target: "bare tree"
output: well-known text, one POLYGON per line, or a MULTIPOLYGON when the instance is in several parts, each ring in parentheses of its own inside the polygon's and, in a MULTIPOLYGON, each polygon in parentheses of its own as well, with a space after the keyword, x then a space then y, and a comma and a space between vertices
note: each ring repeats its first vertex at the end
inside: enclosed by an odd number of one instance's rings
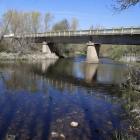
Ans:
POLYGON ((134 6, 140 2, 140 0, 115 0, 115 2, 118 3, 116 4, 120 6, 112 5, 114 11, 116 12, 120 12, 124 10, 129 9, 129 8, 134 6))
POLYGON ((101 25, 100 27, 100 24, 96 24, 95 30, 96 29, 100 29, 101 25))
POLYGON ((75 30, 79 27, 79 20, 77 20, 77 19, 73 17, 72 19, 72 23, 71 24, 70 29, 75 30))
POLYGON ((2 18, 1 21, 1 26, 0 33, 1 31, 0 43, 1 43, 3 39, 5 34, 8 32, 8 28, 12 18, 13 14, 13 10, 11 9, 6 16, 5 14, 2 16, 5 16, 5 18, 2 18))
POLYGON ((93 24, 92 26, 91 24, 90 30, 93 30, 94 28, 93 24))
POLYGON ((22 54, 25 53, 29 53, 31 46, 32 45, 34 44, 35 40, 35 38, 33 37, 23 37, 21 36, 20 38, 14 39, 13 43, 11 44, 14 45, 14 49, 18 51, 18 52, 22 54))
POLYGON ((51 13, 46 13, 45 16, 44 20, 45 26, 45 31, 49 31, 52 25, 53 19, 54 19, 54 15, 49 14, 51 13))

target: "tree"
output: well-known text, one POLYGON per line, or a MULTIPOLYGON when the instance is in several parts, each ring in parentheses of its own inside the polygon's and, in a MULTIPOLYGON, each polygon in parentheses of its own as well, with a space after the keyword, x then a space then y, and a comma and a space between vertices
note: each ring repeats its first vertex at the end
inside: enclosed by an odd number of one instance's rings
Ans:
MULTIPOLYGON (((54 52, 61 57, 66 57, 64 58, 71 57, 75 56, 75 49, 72 45, 63 43, 56 43, 58 44, 54 44, 53 48, 53 52, 54 52)), ((53 25, 53 30, 60 30, 64 31, 69 29, 70 27, 70 25, 67 19, 63 19, 62 21, 58 22, 53 25)))
POLYGON ((69 23, 67 19, 63 19, 63 20, 54 24, 52 29, 55 30, 68 30, 70 26, 69 23))
POLYGON ((96 29, 100 29, 101 25, 100 27, 100 24, 96 24, 95 30, 96 29))
POLYGON ((115 0, 115 2, 120 6, 112 5, 113 6, 113 10, 118 11, 116 12, 120 12, 126 9, 130 9, 129 8, 134 6, 140 2, 140 0, 115 0))
POLYGON ((79 20, 75 19, 77 18, 72 18, 72 22, 70 28, 72 30, 76 30, 79 26, 79 20))
POLYGON ((2 15, 2 20, 1 18, 0 25, 1 25, 0 28, 1 26, 0 31, 0 36, 1 34, 0 40, 0 44, 2 42, 3 38, 3 36, 9 32, 9 25, 13 15, 13 10, 12 9, 10 10, 9 11, 7 14, 2 15))
POLYGON ((51 15, 49 12, 45 14, 44 22, 45 26, 45 31, 49 31, 52 25, 52 22, 54 18, 54 15, 51 15))
POLYGON ((29 15, 31 20, 32 31, 33 33, 37 33, 41 27, 42 17, 41 13, 40 12, 32 11, 28 13, 30 14, 29 15))
POLYGON ((22 10, 21 11, 17 11, 16 8, 13 12, 13 15, 10 22, 10 32, 15 34, 16 33, 24 33, 24 17, 23 19, 24 14, 22 10))
POLYGON ((94 30, 94 26, 92 25, 91 24, 90 30, 94 30))

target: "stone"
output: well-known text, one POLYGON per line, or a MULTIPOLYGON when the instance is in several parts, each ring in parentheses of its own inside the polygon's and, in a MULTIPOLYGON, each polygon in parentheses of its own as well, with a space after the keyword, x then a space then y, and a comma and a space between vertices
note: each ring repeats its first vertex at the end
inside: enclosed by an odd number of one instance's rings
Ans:
POLYGON ((7 135, 6 138, 6 140, 15 140, 16 138, 16 136, 14 135, 7 135))
POLYGON ((27 140, 31 140, 31 138, 29 137, 27 137, 27 140))
POLYGON ((74 127, 78 127, 78 123, 76 122, 71 122, 71 126, 74 127))
POLYGON ((112 125, 112 122, 110 121, 108 121, 107 124, 112 125))
POLYGON ((60 134, 60 138, 62 138, 64 140, 65 138, 66 137, 62 134, 60 134))
POLYGON ((56 122, 60 122, 58 123, 64 122, 60 119, 57 119, 56 122))
POLYGON ((51 133, 52 137, 53 138, 59 138, 59 134, 57 132, 53 132, 51 133))

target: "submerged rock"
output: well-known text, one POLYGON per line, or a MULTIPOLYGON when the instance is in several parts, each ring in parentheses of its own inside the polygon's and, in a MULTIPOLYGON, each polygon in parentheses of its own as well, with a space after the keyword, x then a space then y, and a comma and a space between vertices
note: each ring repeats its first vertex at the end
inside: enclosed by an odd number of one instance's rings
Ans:
POLYGON ((27 140, 31 140, 31 138, 29 137, 27 137, 27 140))
POLYGON ((56 122, 60 122, 58 123, 64 122, 60 119, 57 119, 56 122))
POLYGON ((108 121, 107 124, 111 125, 114 124, 110 121, 108 121))
POLYGON ((60 138, 64 140, 65 138, 66 137, 62 134, 60 134, 60 138))
POLYGON ((71 126, 74 127, 78 127, 78 122, 71 122, 71 126))
POLYGON ((51 133, 52 137, 53 138, 59 138, 59 134, 57 132, 53 132, 51 133))
POLYGON ((6 138, 6 140, 15 140, 16 138, 16 136, 14 135, 7 135, 6 138))

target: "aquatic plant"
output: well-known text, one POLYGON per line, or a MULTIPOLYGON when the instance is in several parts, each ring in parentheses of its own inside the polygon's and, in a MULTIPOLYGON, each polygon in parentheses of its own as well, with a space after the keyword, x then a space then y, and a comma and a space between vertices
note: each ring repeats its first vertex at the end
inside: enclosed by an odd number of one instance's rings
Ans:
POLYGON ((138 140, 135 138, 131 135, 126 134, 116 129, 111 133, 110 138, 110 140, 138 140))

